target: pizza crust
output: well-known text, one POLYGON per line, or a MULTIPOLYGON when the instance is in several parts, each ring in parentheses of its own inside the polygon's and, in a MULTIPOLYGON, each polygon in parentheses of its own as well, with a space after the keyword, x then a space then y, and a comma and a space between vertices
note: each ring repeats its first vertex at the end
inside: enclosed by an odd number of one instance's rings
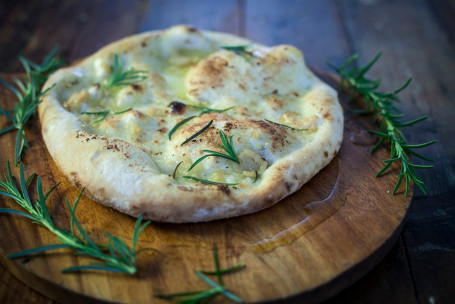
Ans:
MULTIPOLYGON (((298 189, 328 164, 337 153, 341 145, 343 129, 343 115, 334 90, 319 80, 306 68, 300 53, 290 46, 281 46, 275 57, 265 56, 265 61, 281 61, 291 69, 299 69, 303 80, 290 78, 280 74, 279 64, 267 66, 250 72, 241 68, 235 76, 236 81, 231 82, 226 66, 237 63, 242 66, 244 58, 225 50, 219 50, 219 46, 247 44, 251 42, 242 38, 220 33, 198 31, 185 26, 178 26, 165 31, 150 32, 126 38, 111 44, 74 66, 59 70, 50 77, 43 89, 56 85, 45 97, 39 108, 43 136, 49 151, 59 168, 76 188, 85 188, 84 194, 100 203, 136 217, 145 214, 145 218, 157 221, 177 223, 207 221, 252 213, 271 206, 298 189), (167 137, 170 126, 187 116, 184 111, 160 107, 151 107, 146 104, 159 99, 164 105, 176 99, 179 90, 155 88, 166 81, 160 74, 151 72, 146 82, 123 89, 115 96, 116 106, 127 107, 128 90, 143 90, 135 93, 132 104, 147 110, 133 110, 118 117, 114 116, 97 125, 78 114, 88 104, 84 100, 99 98, 108 91, 97 91, 95 81, 110 74, 104 58, 112 58, 113 54, 122 54, 125 61, 146 54, 148 64, 158 66, 159 60, 192 66, 186 73, 186 92, 190 101, 195 103, 212 100, 210 107, 220 109, 233 103, 238 105, 235 109, 221 113, 208 113, 199 116, 178 130, 169 142, 167 137), (244 158, 240 166, 227 160, 211 157, 205 159, 194 172, 207 172, 219 166, 225 182, 240 182, 237 186, 209 185, 181 178, 188 166, 203 154, 202 149, 220 150, 218 133, 220 129, 233 136, 237 154, 244 158), (280 118, 305 125, 308 131, 301 132, 287 129, 248 113, 254 106, 246 107, 244 99, 275 90, 289 97, 306 79, 311 79, 310 85, 295 103, 301 113, 285 111, 287 99, 276 93, 263 98, 264 102, 256 107, 265 109, 263 115, 272 115, 276 112, 283 113, 280 118), (161 154, 156 156, 155 145, 138 141, 151 124, 158 137, 161 154), (212 120, 214 125, 200 136, 197 141, 181 146, 181 142, 212 120), (194 52, 201 51, 211 53, 195 63, 180 54, 182 49, 194 52), (115 134, 115 130, 126 128, 138 131, 134 141, 115 134), (186 159, 177 171, 177 178, 173 179, 173 167, 186 159), (259 81, 255 75, 276 75, 259 81), (255 182, 251 174, 259 170, 260 178, 255 182), (236 94, 232 93, 232 86, 238 87, 236 94), (287 49, 297 54, 286 55, 287 49), (284 62, 290 58, 296 62, 284 62), (151 116, 159 118, 148 121, 151 116), (173 118, 172 124, 165 122, 173 118)), ((256 60, 260 60, 261 53, 271 50, 257 44, 252 44, 258 53, 256 60)), ((214 170, 210 176, 218 176, 214 170)))

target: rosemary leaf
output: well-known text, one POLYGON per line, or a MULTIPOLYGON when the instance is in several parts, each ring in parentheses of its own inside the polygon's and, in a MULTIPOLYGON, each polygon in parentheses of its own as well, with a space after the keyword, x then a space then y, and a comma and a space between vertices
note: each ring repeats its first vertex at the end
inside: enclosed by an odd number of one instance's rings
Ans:
POLYGON ((7 255, 7 258, 11 258, 11 259, 24 257, 43 252, 45 251, 58 249, 63 248, 68 248, 69 246, 65 244, 55 244, 53 245, 47 245, 33 248, 33 249, 26 250, 7 255))
POLYGON ((176 177, 176 174, 178 167, 184 162, 182 161, 178 163, 175 168, 172 176, 173 176, 174 181, 176 177))
POLYGON ((258 179, 258 173, 256 169, 255 172, 255 178, 253 182, 253 183, 257 183, 256 182, 258 179))
POLYGON ((107 84, 107 88, 111 88, 115 86, 127 86, 145 80, 147 77, 148 71, 144 70, 137 70, 132 68, 127 71, 123 71, 123 64, 121 60, 116 53, 114 56, 114 63, 112 75, 107 84))
POLYGON ((171 130, 168 135, 169 140, 171 140, 172 136, 175 132, 179 128, 186 123, 194 118, 202 115, 208 113, 222 113, 227 111, 235 107, 235 106, 223 109, 214 109, 206 107, 193 105, 187 105, 189 106, 196 109, 203 110, 198 114, 200 115, 191 116, 187 118, 184 119, 175 125, 171 130))
POLYGON ((170 141, 172 136, 175 132, 175 131, 187 122, 193 119, 198 116, 191 116, 189 117, 184 119, 175 125, 169 133, 168 136, 168 137, 170 141))
POLYGON ((192 176, 182 176, 183 178, 190 179, 201 182, 206 184, 215 185, 219 185, 234 186, 239 184, 241 183, 224 183, 207 180, 199 178, 192 176))
POLYGON ((214 109, 202 106, 191 105, 187 105, 189 106, 196 109, 202 110, 202 111, 199 115, 199 116, 203 114, 210 113, 222 113, 232 109, 236 107, 234 106, 228 108, 222 109, 214 109))
POLYGON ((412 164, 409 159, 409 155, 414 155, 420 158, 429 161, 433 161, 413 150, 426 147, 437 142, 435 139, 422 144, 408 144, 402 133, 400 128, 413 125, 422 121, 428 118, 427 116, 421 117, 411 121, 403 123, 396 120, 404 116, 394 104, 400 101, 397 94, 406 88, 410 83, 412 79, 408 79, 401 87, 391 93, 384 93, 376 91, 380 84, 380 80, 372 80, 365 77, 366 72, 375 64, 382 54, 378 53, 364 68, 355 67, 347 68, 359 58, 358 53, 349 58, 339 67, 329 64, 341 77, 341 84, 346 84, 353 93, 353 96, 357 96, 362 97, 368 110, 372 112, 374 116, 374 122, 379 124, 379 131, 369 131, 380 138, 371 151, 373 153, 385 142, 390 143, 390 150, 391 158, 384 161, 385 165, 375 176, 380 176, 391 168, 392 163, 400 163, 401 167, 397 182, 393 190, 394 195, 404 180, 405 188, 404 196, 407 196, 409 189, 409 184, 412 182, 420 188, 424 194, 427 194, 427 188, 417 175, 414 169, 428 169, 434 166, 412 164))
POLYGON ((131 110, 133 109, 131 108, 129 108, 124 110, 116 112, 112 112, 108 110, 101 111, 95 112, 84 112, 86 111, 79 113, 82 115, 86 114, 88 115, 92 115, 101 116, 101 118, 94 121, 94 123, 97 123, 104 120, 109 114, 116 115, 122 114, 131 110))
POLYGON ((213 120, 212 119, 209 123, 200 130, 193 135, 186 139, 181 145, 182 146, 187 143, 189 142, 201 134, 210 127, 213 122, 213 120))
POLYGON ((309 130, 304 128, 300 129, 295 128, 282 124, 272 121, 271 121, 267 119, 263 119, 266 121, 274 124, 284 128, 287 129, 293 130, 296 131, 306 131, 309 130))
POLYGON ((248 62, 250 62, 250 59, 255 56, 254 55, 252 52, 245 50, 250 46, 248 45, 240 45, 236 46, 222 46, 219 48, 226 50, 231 51, 238 55, 242 57, 248 62))

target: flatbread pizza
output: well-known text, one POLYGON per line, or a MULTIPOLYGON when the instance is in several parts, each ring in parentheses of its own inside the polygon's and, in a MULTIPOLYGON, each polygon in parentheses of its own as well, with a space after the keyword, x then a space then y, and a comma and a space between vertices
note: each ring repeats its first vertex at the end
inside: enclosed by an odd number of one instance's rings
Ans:
POLYGON ((252 213, 271 206, 297 190, 331 161, 341 146, 343 127, 343 115, 335 91, 316 77, 306 66, 301 51, 290 45, 267 47, 233 35, 199 30, 186 26, 176 26, 166 30, 143 33, 112 43, 75 65, 59 70, 49 78, 43 90, 53 86, 38 108, 44 140, 51 155, 60 169, 77 188, 85 188, 84 194, 100 203, 136 217, 142 215, 155 221, 178 223, 207 221, 252 213))

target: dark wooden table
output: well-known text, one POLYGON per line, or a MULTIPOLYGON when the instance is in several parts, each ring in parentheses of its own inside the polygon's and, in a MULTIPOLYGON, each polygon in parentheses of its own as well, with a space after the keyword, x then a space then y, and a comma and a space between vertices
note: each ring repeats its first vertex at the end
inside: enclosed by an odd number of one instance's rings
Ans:
MULTIPOLYGON (((437 138, 439 143, 425 149, 424 153, 435 160, 433 170, 421 170, 419 174, 429 189, 428 197, 416 188, 406 225, 400 239, 382 262, 364 277, 325 303, 453 303, 455 296, 455 208, 453 202, 455 191, 455 145, 454 141, 455 99, 455 2, 443 0, 399 0, 293 1, 275 0, 271 1, 249 0, 228 1, 102 0, 75 0, 0 1, 0 72, 22 72, 16 56, 22 51, 28 59, 41 60, 57 43, 61 46, 63 57, 68 62, 87 56, 106 44, 128 35, 149 30, 159 29, 182 23, 190 24, 200 28, 233 33, 269 45, 284 43, 295 45, 305 53, 307 63, 318 68, 327 69, 326 60, 340 65, 352 53, 361 53, 361 63, 365 63, 380 51, 384 54, 370 74, 373 78, 382 77, 382 90, 389 91, 396 89, 410 77, 414 79, 409 88, 401 93, 402 103, 398 106, 410 120, 428 114, 431 118, 424 122, 404 130, 408 141, 415 144, 437 138)), ((27 287, 0 267, 0 303, 52 303, 53 301, 27 287)))

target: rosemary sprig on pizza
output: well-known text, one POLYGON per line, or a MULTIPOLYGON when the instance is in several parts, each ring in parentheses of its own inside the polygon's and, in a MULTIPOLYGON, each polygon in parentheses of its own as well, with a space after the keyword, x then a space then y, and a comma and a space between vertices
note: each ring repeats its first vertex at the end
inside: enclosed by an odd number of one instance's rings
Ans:
POLYGON ((50 77, 43 89, 56 85, 47 94, 39 108, 43 137, 50 153, 61 170, 74 185, 87 188, 86 193, 94 200, 136 217, 142 214, 148 219, 174 223, 207 221, 252 213, 272 205, 298 189, 332 160, 340 148, 343 130, 343 115, 335 91, 316 77, 305 65, 302 53, 294 47, 287 45, 267 47, 236 36, 192 29, 185 26, 176 26, 167 30, 145 33, 127 38, 106 47, 76 65, 59 70, 50 77))
POLYGON ((25 82, 14 78, 14 83, 17 88, 0 77, 0 82, 2 83, 15 94, 18 100, 13 110, 8 111, 0 107, 0 114, 6 117, 12 124, 4 129, 0 130, 0 135, 7 133, 16 129, 17 131, 15 146, 15 165, 17 166, 25 148, 29 147, 26 137, 25 127, 30 119, 36 112, 37 107, 41 102, 43 97, 48 91, 52 89, 52 84, 45 90, 41 91, 42 86, 50 75, 64 63, 56 57, 57 47, 54 47, 52 51, 46 56, 41 65, 39 65, 20 55, 19 59, 23 65, 26 73, 25 82))
POLYGON ((75 211, 83 191, 82 190, 74 203, 72 207, 67 199, 66 204, 69 211, 71 220, 70 225, 70 232, 60 228, 55 225, 47 208, 46 201, 56 186, 52 187, 45 195, 42 186, 41 177, 37 177, 36 185, 38 198, 33 202, 28 192, 28 188, 37 174, 33 174, 25 179, 22 163, 20 163, 20 173, 19 182, 20 188, 18 188, 14 182, 9 163, 7 161, 7 173, 4 181, 0 180, 0 187, 5 191, 0 191, 0 195, 13 200, 26 211, 7 208, 0 208, 0 213, 18 215, 29 219, 33 222, 44 227, 54 234, 58 239, 60 243, 33 248, 8 255, 9 258, 17 258, 24 257, 50 250, 54 250, 62 248, 69 248, 75 251, 75 254, 89 256, 100 261, 84 265, 70 267, 61 271, 65 273, 78 271, 97 270, 132 274, 136 273, 136 256, 140 251, 136 250, 137 242, 141 233, 150 222, 149 220, 141 226, 143 215, 136 222, 132 238, 132 245, 131 250, 122 239, 111 235, 106 232, 107 240, 106 244, 98 245, 92 240, 76 218, 75 211))
POLYGON ((404 195, 407 196, 411 181, 421 189, 424 194, 427 194, 427 189, 424 183, 418 176, 415 169, 428 169, 434 167, 431 165, 423 165, 415 164, 410 162, 410 155, 414 156, 427 161, 433 161, 414 150, 434 144, 436 140, 429 141, 421 144, 408 144, 401 130, 402 127, 411 126, 428 118, 428 116, 424 116, 408 122, 401 122, 397 120, 405 117, 396 106, 395 103, 400 101, 397 94, 406 88, 409 84, 411 80, 410 78, 403 86, 391 93, 382 93, 377 90, 380 85, 381 81, 368 79, 365 75, 381 56, 381 52, 365 66, 360 68, 356 66, 349 68, 350 64, 355 62, 359 55, 354 55, 349 58, 339 67, 329 64, 341 77, 341 85, 346 84, 352 90, 353 96, 360 96, 366 105, 366 110, 357 111, 360 113, 374 114, 374 122, 379 123, 379 131, 370 131, 378 136, 379 140, 372 149, 372 153, 376 151, 382 144, 386 142, 390 143, 391 153, 391 159, 384 160, 385 166, 377 173, 377 177, 383 174, 390 168, 393 163, 400 163, 401 167, 397 182, 393 190, 394 195, 404 180, 405 190, 404 195))

